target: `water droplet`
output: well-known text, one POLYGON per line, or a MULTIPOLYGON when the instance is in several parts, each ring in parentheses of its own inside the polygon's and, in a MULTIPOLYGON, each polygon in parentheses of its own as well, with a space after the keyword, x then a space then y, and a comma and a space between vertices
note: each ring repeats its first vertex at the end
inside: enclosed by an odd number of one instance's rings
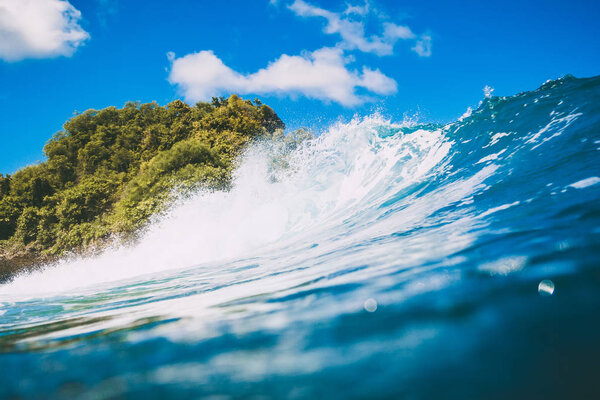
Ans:
POLYGON ((555 285, 553 281, 549 280, 546 279, 541 281, 538 286, 538 291, 540 295, 545 296, 550 296, 554 293, 555 287, 555 285))
POLYGON ((368 312, 375 312, 377 309, 377 302, 372 298, 368 298, 364 303, 364 309, 368 312))

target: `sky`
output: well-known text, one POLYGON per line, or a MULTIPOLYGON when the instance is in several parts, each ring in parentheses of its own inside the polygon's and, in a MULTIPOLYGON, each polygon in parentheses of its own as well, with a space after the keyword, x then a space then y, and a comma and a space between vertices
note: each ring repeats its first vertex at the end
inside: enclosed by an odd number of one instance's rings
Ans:
POLYGON ((11 173, 24 166, 44 160, 42 149, 47 140, 73 115, 91 108, 121 107, 128 101, 168 103, 179 98, 191 104, 234 93, 250 99, 259 98, 275 110, 290 130, 305 126, 318 134, 336 121, 345 121, 377 112, 395 122, 414 117, 423 122, 451 122, 482 99, 484 86, 493 87, 495 95, 510 95, 537 88, 547 80, 570 74, 584 78, 600 74, 600 2, 589 0, 505 0, 496 2, 461 0, 365 0, 349 1, 303 0, 172 0, 0 0, 0 172, 11 173))

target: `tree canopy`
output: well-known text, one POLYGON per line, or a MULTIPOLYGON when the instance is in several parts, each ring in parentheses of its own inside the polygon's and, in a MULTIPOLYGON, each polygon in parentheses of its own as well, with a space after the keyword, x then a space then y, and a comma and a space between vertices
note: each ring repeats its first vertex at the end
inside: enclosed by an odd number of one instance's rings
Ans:
POLYGON ((256 100, 252 102, 233 95, 228 98, 215 98, 212 103, 201 103, 191 106, 177 99, 164 107, 154 103, 128 103, 121 109, 110 107, 100 110, 89 110, 73 117, 64 124, 64 129, 54 135, 44 147, 46 162, 25 167, 12 175, 0 175, 0 247, 5 257, 12 252, 26 251, 49 255, 59 255, 67 251, 83 249, 116 234, 125 235, 133 233, 147 221, 150 216, 164 209, 176 190, 187 190, 200 188, 225 189, 229 186, 235 159, 249 142, 255 139, 281 137, 285 125, 272 109, 256 100))

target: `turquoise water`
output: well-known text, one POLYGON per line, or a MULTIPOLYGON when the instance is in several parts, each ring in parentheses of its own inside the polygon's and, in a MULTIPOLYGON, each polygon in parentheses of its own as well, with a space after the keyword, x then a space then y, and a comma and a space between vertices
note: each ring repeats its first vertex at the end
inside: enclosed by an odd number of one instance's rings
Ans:
POLYGON ((585 79, 566 77, 517 96, 485 98, 477 109, 448 126, 395 124, 376 116, 336 125, 294 153, 287 154, 266 145, 257 145, 242 159, 233 190, 228 193, 202 193, 181 201, 169 214, 156 221, 136 246, 111 249, 96 258, 73 259, 0 285, 0 398, 275 398, 398 398, 415 399, 598 398, 600 277, 600 77, 585 79))

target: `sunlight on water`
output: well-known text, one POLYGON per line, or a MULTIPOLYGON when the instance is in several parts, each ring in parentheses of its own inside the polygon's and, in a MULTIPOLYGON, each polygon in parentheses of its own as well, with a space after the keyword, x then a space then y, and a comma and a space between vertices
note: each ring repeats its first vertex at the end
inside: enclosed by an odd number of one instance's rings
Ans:
POLYGON ((97 257, 68 259, 0 286, 0 368, 0 397, 109 398, 190 398, 211 397, 253 398, 266 393, 273 398, 447 398, 449 393, 467 393, 466 398, 559 396, 568 398, 572 387, 581 389, 600 354, 596 334, 600 295, 597 268, 600 263, 600 165, 597 147, 600 130, 600 82, 563 78, 534 91, 507 98, 487 97, 476 110, 447 125, 393 124, 377 115, 334 125, 296 151, 287 153, 263 143, 250 148, 241 160, 231 192, 201 193, 181 201, 163 218, 154 222, 137 244, 109 249, 97 257), (560 285, 560 296, 553 296, 556 287, 550 277, 560 285))

